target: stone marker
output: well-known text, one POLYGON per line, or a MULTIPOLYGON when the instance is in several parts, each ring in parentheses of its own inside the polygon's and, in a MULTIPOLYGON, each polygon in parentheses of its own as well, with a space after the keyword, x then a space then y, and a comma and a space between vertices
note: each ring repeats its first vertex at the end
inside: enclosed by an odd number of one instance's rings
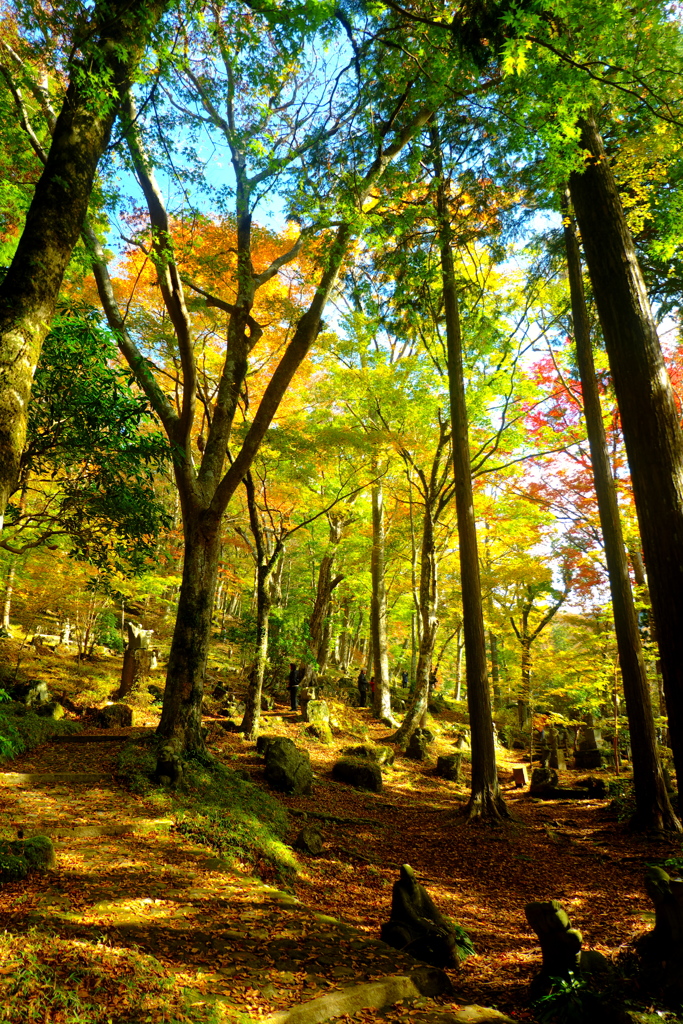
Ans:
POLYGON ((660 982, 668 999, 679 1001, 683 998, 683 878, 670 876, 663 868, 651 866, 648 871, 645 884, 647 892, 655 907, 655 928, 646 934, 637 943, 639 952, 646 961, 658 967, 660 976, 660 982))
POLYGON ((513 768, 513 778, 516 788, 525 788, 528 784, 528 777, 527 768, 523 765, 519 765, 514 767, 513 768))
POLYGON ((448 755, 439 756, 437 759, 436 772, 437 776, 444 778, 450 781, 459 782, 462 758, 462 752, 458 752, 448 755))
POLYGON ((320 700, 309 700, 306 704, 305 716, 304 720, 310 723, 307 731, 324 743, 330 745, 333 741, 333 737, 330 724, 330 716, 329 707, 326 701, 320 700))
POLYGON ((411 759, 419 761, 424 761, 428 759, 429 753, 428 747, 433 738, 433 734, 425 729, 417 728, 412 734, 405 752, 405 756, 411 759))
POLYGON ((380 938, 387 944, 435 967, 458 966, 459 960, 455 927, 438 909, 425 888, 418 882, 410 865, 405 864, 401 867, 399 880, 393 886, 390 920, 382 925, 380 938))
POLYGON ((582 934, 578 929, 572 928, 567 914, 557 900, 529 903, 524 909, 529 924, 537 934, 541 947, 543 961, 540 973, 534 978, 530 987, 530 996, 532 1000, 540 997, 550 991, 554 979, 561 978, 567 979, 572 974, 597 972, 607 970, 608 964, 606 958, 596 951, 581 952, 582 934))

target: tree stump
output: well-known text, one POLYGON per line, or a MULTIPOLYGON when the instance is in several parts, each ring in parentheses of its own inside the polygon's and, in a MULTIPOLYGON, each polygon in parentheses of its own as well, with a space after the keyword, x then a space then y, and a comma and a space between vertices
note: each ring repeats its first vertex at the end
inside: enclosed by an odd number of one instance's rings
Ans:
POLYGON ((122 671, 119 687, 114 695, 114 699, 121 700, 143 682, 151 670, 155 655, 153 651, 148 648, 154 630, 146 630, 132 622, 127 622, 128 643, 124 652, 122 671))

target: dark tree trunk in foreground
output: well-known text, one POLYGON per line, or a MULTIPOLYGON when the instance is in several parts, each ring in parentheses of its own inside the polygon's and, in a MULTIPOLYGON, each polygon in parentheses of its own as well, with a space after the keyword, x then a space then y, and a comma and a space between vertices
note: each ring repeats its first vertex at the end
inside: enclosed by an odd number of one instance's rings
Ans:
MULTIPOLYGON (((375 716, 380 719, 391 719, 391 702, 387 634, 387 610, 385 580, 385 534, 383 492, 381 480, 372 485, 372 509, 373 537, 371 566, 372 578, 371 626, 373 637, 373 650, 374 660, 371 669, 375 678, 375 686, 373 708, 375 716)), ((378 469, 376 464, 374 468, 377 475, 378 469)))
POLYGON ((0 530, 9 498, 17 484, 21 456, 25 442, 27 418, 33 377, 45 337, 51 324, 66 267, 82 230, 98 162, 107 145, 121 99, 129 88, 131 76, 142 56, 149 34, 161 15, 165 3, 136 0, 117 0, 96 4, 82 55, 73 61, 69 85, 54 129, 43 172, 37 183, 17 250, 0 289, 0 530))
POLYGON ((473 497, 460 325, 453 254, 453 243, 448 202, 448 187, 444 179, 440 143, 436 126, 430 129, 436 182, 437 232, 440 250, 446 333, 456 507, 458 528, 466 663, 467 694, 472 744, 472 790, 465 814, 470 818, 508 818, 509 813, 499 789, 496 767, 494 734, 487 669, 487 656, 473 497))
POLYGON ((183 521, 185 545, 183 571, 175 624, 168 665, 162 713, 157 733, 164 741, 172 741, 178 752, 185 750, 204 750, 204 742, 201 732, 203 687, 211 633, 213 601, 221 548, 219 520, 195 508, 183 508, 183 521))
POLYGON ((626 445, 658 637, 671 740, 679 792, 683 792, 683 542, 683 440, 673 391, 667 374, 642 275, 612 173, 594 120, 582 121, 582 147, 589 152, 583 173, 570 175, 570 190, 583 244, 608 355, 626 445))
POLYGON ((631 741, 636 808, 631 824, 642 829, 681 830, 681 825, 671 807, 659 761, 648 681, 631 585, 614 480, 611 472, 594 365, 584 293, 579 249, 573 223, 564 210, 564 228, 577 360, 581 379, 583 402, 612 599, 615 628, 631 741))

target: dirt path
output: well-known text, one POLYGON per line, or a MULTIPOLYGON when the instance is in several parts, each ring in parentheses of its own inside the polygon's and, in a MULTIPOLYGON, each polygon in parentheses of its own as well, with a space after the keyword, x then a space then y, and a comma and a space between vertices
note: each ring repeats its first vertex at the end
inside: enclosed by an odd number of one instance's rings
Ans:
POLYGON ((193 845, 174 832, 172 820, 154 818, 148 804, 119 788, 113 773, 122 741, 48 744, 0 769, 1 838, 47 834, 54 842, 57 859, 56 871, 0 887, 0 927, 20 931, 33 924, 64 937, 77 937, 135 946, 161 960, 196 990, 197 1000, 217 999, 239 1010, 256 1013, 288 1007, 319 994, 358 981, 409 971, 416 963, 343 922, 310 908, 287 893, 231 871, 205 847, 193 845))
MULTIPOLYGON (((174 831, 172 820, 156 817, 152 804, 121 789, 114 776, 116 758, 125 736, 106 742, 52 743, 21 757, 0 771, 1 838, 47 833, 56 844, 57 870, 0 888, 0 927, 19 931, 33 924, 62 935, 136 946, 167 964, 203 1001, 216 1000, 256 1017, 350 983, 408 971, 416 963, 376 941, 381 922, 387 919, 398 864, 410 862, 444 911, 466 927, 478 951, 453 978, 457 997, 425 1005, 455 1008, 470 1002, 497 1006, 520 1020, 532 1019, 525 1007, 527 987, 539 963, 539 949, 524 920, 524 904, 530 900, 560 899, 586 942, 611 957, 645 927, 651 909, 642 884, 645 861, 680 853, 680 846, 630 836, 606 814, 604 802, 538 804, 505 783, 506 795, 519 822, 504 828, 460 825, 453 815, 467 788, 435 779, 432 767, 402 760, 386 772, 382 794, 359 793, 331 780, 330 769, 338 749, 308 744, 317 778, 313 797, 282 798, 292 814, 292 839, 304 821, 319 826, 326 844, 322 857, 305 859, 293 895, 232 871, 206 848, 191 844, 174 831)), ((237 736, 226 735, 219 750, 263 784, 261 758, 237 736)), ((299 725, 283 716, 273 720, 300 743, 299 725)), ((382 728, 367 720, 372 739, 383 739, 382 728)), ((380 1015, 364 1014, 363 1021, 380 1020, 380 1015)))

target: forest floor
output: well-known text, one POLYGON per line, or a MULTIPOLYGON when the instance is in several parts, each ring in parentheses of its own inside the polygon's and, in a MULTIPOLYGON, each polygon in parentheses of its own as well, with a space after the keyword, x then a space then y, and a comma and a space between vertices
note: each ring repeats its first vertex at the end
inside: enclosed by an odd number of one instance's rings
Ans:
MULTIPOLYGON (((19 936, 32 926, 55 936, 139 949, 164 963, 196 1005, 217 1003, 255 1019, 357 981, 407 972, 411 959, 377 942, 380 926, 389 916, 391 889, 401 863, 410 863, 441 909, 468 930, 477 951, 451 976, 455 994, 416 1007, 423 1021, 438 1007, 442 1012, 473 1003, 500 1009, 517 1021, 532 1021, 527 989, 540 964, 540 948, 524 917, 528 901, 559 899, 584 938, 584 945, 617 962, 636 937, 653 924, 652 906, 643 887, 645 864, 681 854, 681 841, 630 834, 605 801, 538 801, 513 786, 511 769, 520 755, 500 751, 500 780, 515 821, 499 827, 465 823, 455 812, 466 800, 467 786, 436 778, 433 762, 418 763, 399 757, 385 772, 381 794, 362 793, 331 779, 331 767, 341 748, 354 742, 352 735, 339 736, 329 748, 304 736, 300 717, 279 708, 263 717, 262 732, 288 735, 309 749, 315 774, 313 795, 280 798, 291 814, 291 841, 305 822, 320 829, 326 847, 319 857, 301 857, 301 870, 288 891, 230 869, 212 851, 187 841, 175 830, 173 817, 160 819, 152 803, 125 790, 115 776, 117 754, 132 730, 123 730, 107 742, 51 742, 0 766, 0 839, 46 833, 55 842, 57 869, 0 887, 0 929, 19 936)), ((263 787, 263 761, 238 734, 223 734, 211 751, 232 768, 240 767, 263 787)), ((371 741, 386 742, 388 731, 363 709, 352 713, 371 741)), ((362 1012, 355 1021, 415 1021, 415 1011, 398 1007, 386 1014, 362 1012)), ((581 773, 566 772, 562 781, 570 782, 581 773)), ((440 739, 441 753, 453 747, 440 739)))

